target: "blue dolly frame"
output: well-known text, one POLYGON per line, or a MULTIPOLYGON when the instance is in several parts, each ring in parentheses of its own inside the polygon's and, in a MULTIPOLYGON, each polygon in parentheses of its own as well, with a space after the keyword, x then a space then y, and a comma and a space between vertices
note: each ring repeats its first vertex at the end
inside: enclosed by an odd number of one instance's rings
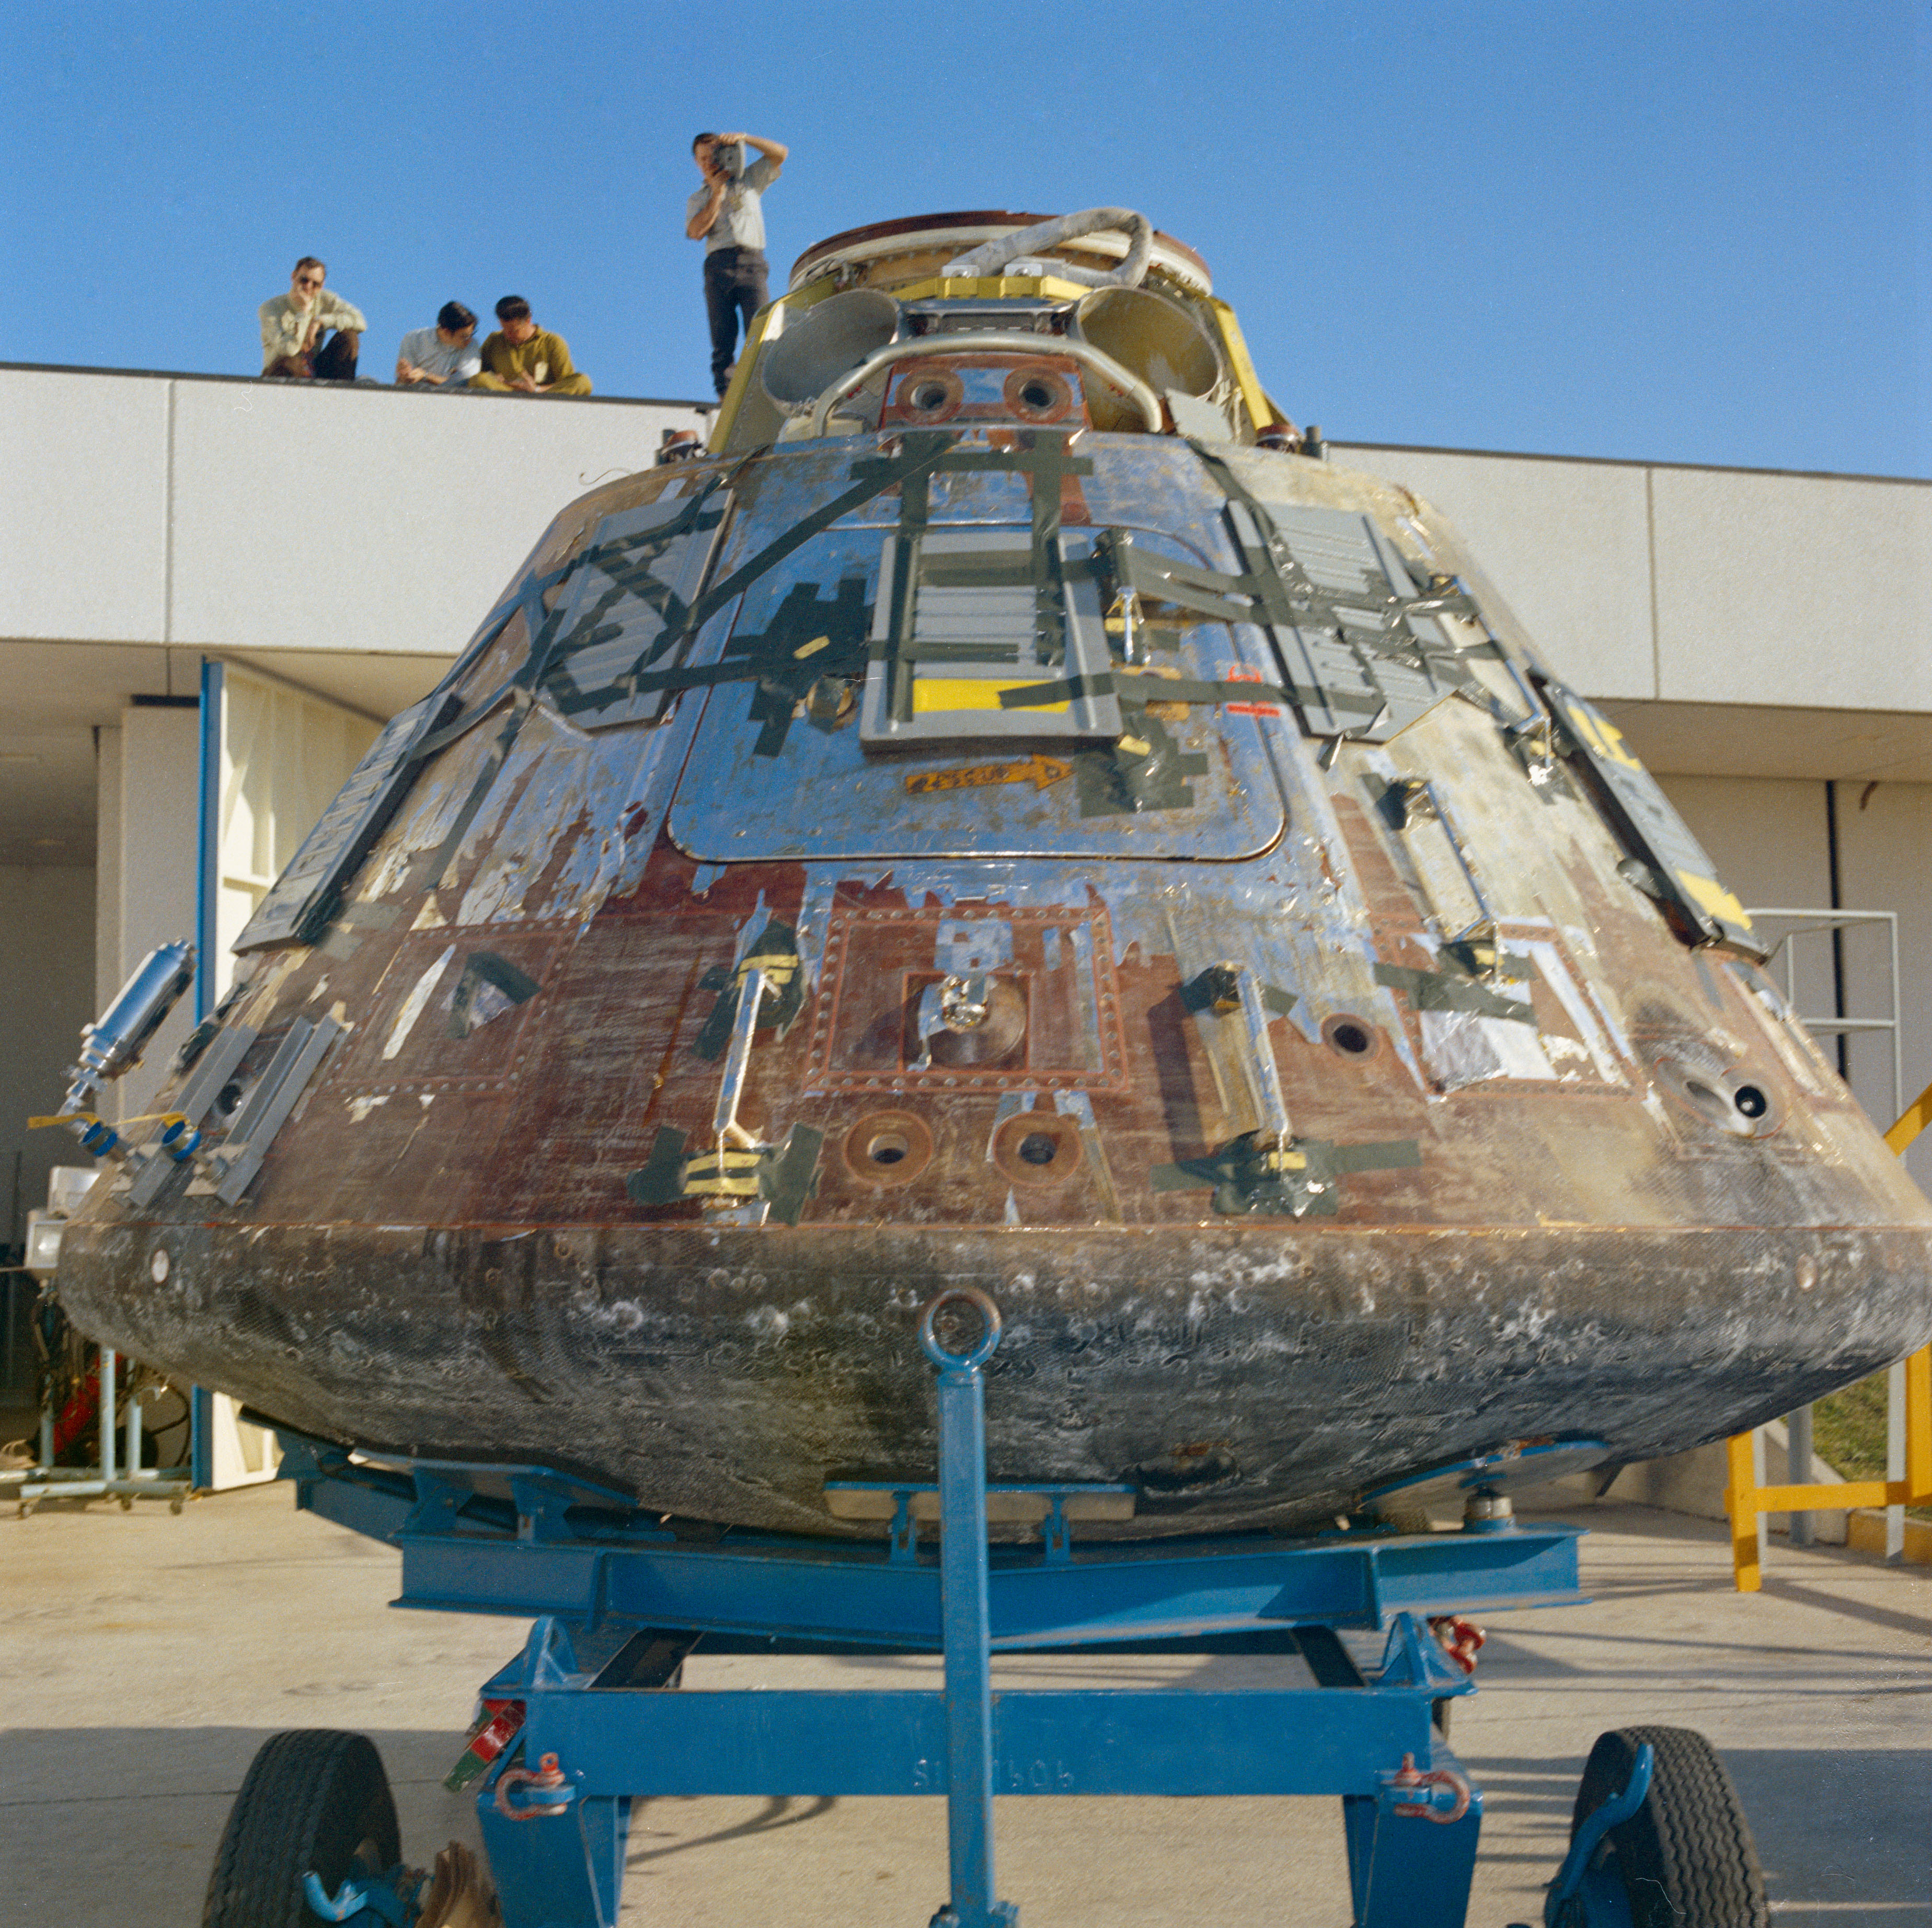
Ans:
MULTIPOLYGON (((983 1372, 1000 1334, 998 1309, 980 1292, 956 1288, 926 1307, 920 1336, 938 1374, 940 1540, 936 1556, 919 1545, 911 1500, 932 1487, 898 1486, 888 1545, 734 1531, 677 1537, 616 1493, 544 1468, 365 1460, 286 1434, 284 1474, 298 1483, 298 1505, 400 1549, 405 1606, 538 1615, 520 1654, 483 1687, 485 1699, 521 1703, 523 1725, 476 1797, 506 1928, 614 1928, 632 1801, 663 1795, 786 1796, 944 1795, 948 1804, 950 1894, 933 1928, 1011 1928, 1018 1909, 997 1897, 993 1795, 1340 1795, 1358 1928, 1461 1928, 1476 1855, 1482 1804, 1432 1718, 1435 1702, 1472 1690, 1426 1624, 1448 1612, 1577 1601, 1577 1528, 1480 1519, 1462 1533, 1405 1537, 1354 1530, 1296 1542, 1258 1533, 1072 1546, 1064 1501, 1087 1488, 1025 1486, 1048 1504, 1040 1544, 988 1546, 983 1372), (1166 1689, 991 1691, 990 1654, 1100 1646, 1114 1652, 1298 1654, 1301 1679, 1282 1687, 1213 1692, 1166 1689), (944 1652, 944 1690, 681 1691, 681 1661, 700 1641, 704 1652, 944 1652), (934 1330, 934 1314, 960 1299, 977 1309, 980 1336, 965 1352, 950 1351, 934 1330), (1380 1668, 1364 1672, 1337 1635, 1342 1627, 1385 1633, 1380 1668)), ((373 1924, 411 1919, 393 1883, 352 1883, 328 1897, 311 1876, 310 1903, 327 1918, 373 1924)), ((1620 1799, 1592 1816, 1552 1890, 1552 1904, 1576 1888, 1595 1838, 1643 1797, 1647 1759, 1620 1799)))

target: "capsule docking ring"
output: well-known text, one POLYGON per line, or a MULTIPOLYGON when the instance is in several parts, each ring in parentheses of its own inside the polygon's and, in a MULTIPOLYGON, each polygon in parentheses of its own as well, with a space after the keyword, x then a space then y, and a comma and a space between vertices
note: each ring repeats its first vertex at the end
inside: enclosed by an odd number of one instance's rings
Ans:
POLYGON ((920 1342, 932 1364, 940 1370, 971 1371, 983 1366, 998 1346, 1002 1328, 1001 1316, 997 1304, 989 1295, 976 1288, 961 1286, 944 1289, 927 1303, 922 1314, 919 1329, 920 1342), (943 1308, 954 1303, 969 1303, 980 1315, 984 1329, 977 1342, 965 1353, 954 1353, 938 1339, 935 1324, 937 1315, 943 1308))

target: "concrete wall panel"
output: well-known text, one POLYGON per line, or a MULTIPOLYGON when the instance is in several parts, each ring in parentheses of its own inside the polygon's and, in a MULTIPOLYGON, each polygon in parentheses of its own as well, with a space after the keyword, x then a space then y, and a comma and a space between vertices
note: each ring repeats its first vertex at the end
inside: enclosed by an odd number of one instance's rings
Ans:
POLYGON ((1654 472, 1661 698, 1686 701, 1758 701, 1806 706, 1905 710, 1932 709, 1932 625, 1924 590, 1932 574, 1932 486, 1899 482, 1659 468, 1654 472))
MULTIPOLYGON (((1857 907, 1894 910, 1899 917, 1904 1101, 1908 1103, 1932 1081, 1932 784, 1886 783, 1864 793, 1864 787, 1846 783, 1838 788, 1841 875, 1846 902, 1857 907)), ((1870 1111, 1886 1108, 1890 1099, 1890 1073, 1881 1046, 1875 1041, 1855 1046, 1854 1084, 1870 1111)), ((1849 1006, 1855 1012, 1875 1007, 1882 990, 1874 957, 1865 956, 1855 961, 1849 1006)), ((1907 1154, 1907 1165, 1921 1186, 1932 1192, 1932 1133, 1927 1134, 1907 1154)))
POLYGON ((0 446, 8 452, 0 467, 0 637, 154 642, 164 640, 169 382, 162 379, 11 370, 0 377, 0 446))
POLYGON ((56 1164, 86 1165, 91 1162, 67 1129, 28 1131, 26 1119, 57 1110, 84 1025, 94 1017, 94 871, 90 867, 0 866, 0 1216, 8 1223, 0 1243, 18 1243, 26 1210, 45 1205, 48 1171, 56 1164))
POLYGON ((1484 570, 1562 676, 1592 697, 1645 698, 1654 696, 1646 472, 1639 466, 1432 452, 1337 448, 1334 460, 1397 482, 1429 500, 1454 523, 1484 570))
POLYGON ((198 646, 263 650, 283 646, 451 654, 460 649, 556 514, 596 483, 652 465, 662 426, 691 426, 690 410, 369 390, 183 382, 178 385, 176 437, 177 490, 173 640, 198 646))

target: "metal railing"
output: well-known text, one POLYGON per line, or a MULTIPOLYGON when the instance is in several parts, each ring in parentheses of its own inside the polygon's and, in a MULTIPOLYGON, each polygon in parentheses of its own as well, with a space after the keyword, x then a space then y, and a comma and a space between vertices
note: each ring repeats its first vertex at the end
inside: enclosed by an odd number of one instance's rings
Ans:
MULTIPOLYGON (((1932 1394, 1928 1391, 1931 1349, 1893 1365, 1888 1373, 1886 1476, 1885 1480, 1816 1484, 1808 1480, 1813 1462, 1813 1410, 1808 1405, 1787 1416, 1787 1484, 1769 1488, 1760 1482, 1759 1435, 1754 1431, 1730 1441, 1726 1504, 1732 1521, 1734 1573, 1739 1591, 1758 1591, 1761 1574, 1763 1514, 1789 1510, 1790 1543, 1796 1547, 1811 1543, 1814 1508, 1880 1506, 1886 1509, 1886 1558, 1895 1561, 1904 1556, 1905 1507, 1932 1498, 1932 1394)), ((1765 961, 1768 973, 1781 969, 1786 1004, 1811 1035, 1842 1039, 1882 1033, 1889 1039, 1892 1126, 1886 1132, 1888 1145, 1900 1156, 1932 1117, 1932 1087, 1907 1110, 1904 1099, 1900 959, 1897 913, 1827 908, 1754 907, 1747 913, 1754 928, 1786 925, 1765 961), (1799 1010, 1797 985, 1800 940, 1828 936, 1833 939, 1834 1005, 1845 1001, 1841 941, 1846 931, 1881 927, 1886 938, 1888 1017, 1852 1018, 1836 1009, 1828 1016, 1807 1016, 1799 1010)))
MULTIPOLYGON (((1886 1116, 1897 1120, 1904 1108, 1902 1027, 1900 1005, 1900 969, 1897 914, 1892 912, 1768 907, 1749 912, 1755 925, 1788 923, 1767 960, 1768 970, 1782 962, 1786 1005, 1796 1011, 1798 1003, 1796 985, 1801 939, 1828 936, 1832 940, 1834 1006, 1844 1003, 1843 938, 1846 931, 1882 927, 1886 937, 1888 1017, 1856 1018, 1835 1010, 1830 1017, 1799 1015, 1798 1020, 1813 1036, 1840 1039, 1840 1063, 1850 1072, 1843 1042, 1861 1034, 1887 1033, 1890 1043, 1891 1102, 1886 1116)), ((1809 1404, 1787 1416, 1787 1478, 1796 1484, 1808 1481, 1813 1463, 1814 1408, 1809 1404)), ((1902 1363, 1892 1369, 1888 1383, 1888 1441, 1887 1477, 1904 1477, 1904 1435, 1901 1428, 1905 1393, 1902 1363)), ((1900 1557, 1904 1543, 1904 1508, 1887 1508, 1886 1534, 1888 1558, 1900 1557)), ((1794 1546, 1812 1543, 1813 1525, 1809 1510, 1795 1513, 1790 1521, 1790 1539, 1794 1546)))
POLYGON ((1781 958, 1785 1001, 1796 1012, 1798 1003, 1796 985, 1800 940, 1834 935, 1864 928, 1883 927, 1886 939, 1888 1017, 1853 1018, 1835 1012, 1826 1017, 1798 1015, 1798 1021, 1815 1036, 1851 1037, 1870 1033, 1889 1034, 1892 1101, 1888 1116, 1896 1120, 1904 1111, 1904 1070, 1900 1001, 1900 970, 1897 913, 1893 912, 1754 907, 1747 913, 1754 928, 1782 923, 1788 925, 1771 951, 1765 967, 1768 972, 1777 970, 1781 958))

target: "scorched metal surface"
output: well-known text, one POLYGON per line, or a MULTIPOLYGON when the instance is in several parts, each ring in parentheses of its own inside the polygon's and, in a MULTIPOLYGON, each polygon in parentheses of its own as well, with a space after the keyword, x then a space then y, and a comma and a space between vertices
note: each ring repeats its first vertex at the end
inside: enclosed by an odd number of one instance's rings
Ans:
POLYGON ((190 1114, 206 1143, 182 1165, 139 1147, 66 1233, 58 1290, 87 1332, 314 1435, 434 1458, 549 1462, 691 1519, 823 1532, 882 1530, 832 1516, 826 1482, 926 1477, 934 1445, 916 1363, 917 1308, 947 1285, 992 1293, 1008 1322, 987 1397, 992 1477, 1133 1484, 1132 1534, 1318 1521, 1407 1471, 1524 1441, 1593 1438, 1624 1461, 1734 1432, 1870 1371, 1925 1338, 1932 1214, 1757 966, 1748 920, 1611 724, 1560 683, 1438 515, 1408 493, 1298 451, 1194 257, 1160 237, 1139 286, 1090 237, 1014 274, 950 257, 992 219, 931 217, 822 245, 764 321, 706 457, 610 483, 562 514, 438 694, 394 724, 243 934, 236 983, 160 1103, 190 1114))

